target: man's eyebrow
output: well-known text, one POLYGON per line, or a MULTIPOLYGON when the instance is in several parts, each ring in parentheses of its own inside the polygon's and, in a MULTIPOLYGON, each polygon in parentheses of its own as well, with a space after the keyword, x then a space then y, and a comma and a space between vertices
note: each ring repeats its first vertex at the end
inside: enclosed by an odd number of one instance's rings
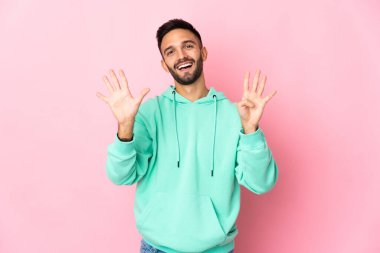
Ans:
MULTIPOLYGON (((189 43, 189 42, 195 44, 196 44, 196 42, 192 40, 188 39, 190 40, 186 40, 182 42, 182 44, 189 43)), ((174 47, 172 46, 170 46, 166 48, 163 52, 165 54, 166 51, 174 47)))
POLYGON ((172 48, 172 46, 170 46, 166 48, 163 52, 165 54, 166 51, 172 48))
POLYGON ((196 44, 196 42, 192 40, 186 40, 181 43, 184 44, 190 42, 194 44, 196 44))

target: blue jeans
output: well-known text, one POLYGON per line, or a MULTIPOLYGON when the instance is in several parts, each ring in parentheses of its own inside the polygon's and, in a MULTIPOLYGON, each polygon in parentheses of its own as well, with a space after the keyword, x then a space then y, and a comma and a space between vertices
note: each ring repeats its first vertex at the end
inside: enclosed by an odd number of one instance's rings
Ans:
MULTIPOLYGON (((165 253, 165 252, 153 247, 154 246, 149 245, 146 241, 142 239, 141 242, 140 253, 165 253)), ((235 251, 233 250, 230 251, 230 252, 227 253, 232 253, 235 251)))

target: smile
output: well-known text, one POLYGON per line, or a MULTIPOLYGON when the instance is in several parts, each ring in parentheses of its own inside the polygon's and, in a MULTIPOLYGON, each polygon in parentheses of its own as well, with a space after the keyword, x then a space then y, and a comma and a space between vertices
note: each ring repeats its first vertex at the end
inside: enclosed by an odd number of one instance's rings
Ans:
POLYGON ((193 63, 191 62, 187 62, 180 64, 177 68, 178 70, 183 71, 188 69, 192 67, 193 65, 193 63))

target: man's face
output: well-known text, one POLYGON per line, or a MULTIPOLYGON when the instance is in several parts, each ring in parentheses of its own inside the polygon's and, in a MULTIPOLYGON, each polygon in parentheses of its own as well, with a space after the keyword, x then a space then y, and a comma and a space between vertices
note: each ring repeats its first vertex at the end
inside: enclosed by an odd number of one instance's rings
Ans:
POLYGON ((200 49, 200 43, 196 36, 191 31, 184 29, 174 29, 165 35, 162 41, 161 47, 161 51, 163 58, 161 62, 164 69, 168 72, 170 72, 174 79, 179 83, 183 85, 189 85, 195 82, 201 75, 203 71, 203 62, 207 57, 207 52, 205 48, 200 49))

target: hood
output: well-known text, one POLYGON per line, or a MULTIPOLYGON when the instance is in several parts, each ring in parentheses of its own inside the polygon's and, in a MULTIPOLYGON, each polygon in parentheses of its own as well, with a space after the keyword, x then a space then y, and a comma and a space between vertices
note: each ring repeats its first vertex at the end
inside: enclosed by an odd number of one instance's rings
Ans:
POLYGON ((180 148, 178 135, 176 107, 177 103, 186 104, 194 103, 199 104, 205 104, 214 103, 214 111, 213 115, 214 121, 213 127, 213 131, 212 154, 212 160, 211 177, 213 177, 214 171, 214 155, 216 130, 217 118, 217 102, 221 100, 227 99, 222 92, 218 92, 212 87, 210 87, 207 96, 204 97, 192 102, 181 95, 177 93, 176 88, 171 84, 162 94, 162 96, 168 99, 172 102, 173 114, 175 126, 176 135, 177 157, 176 163, 178 168, 180 168, 180 148))

